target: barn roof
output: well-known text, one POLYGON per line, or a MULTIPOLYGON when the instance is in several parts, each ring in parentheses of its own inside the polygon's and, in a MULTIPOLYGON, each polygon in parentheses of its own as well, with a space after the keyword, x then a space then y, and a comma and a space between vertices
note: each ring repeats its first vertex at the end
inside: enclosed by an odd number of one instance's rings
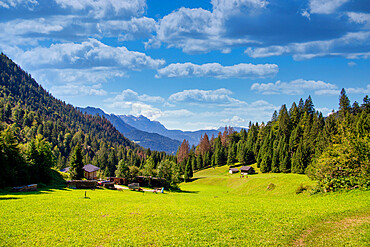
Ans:
POLYGON ((230 170, 234 172, 239 171, 238 168, 230 168, 230 170))
POLYGON ((64 172, 65 173, 69 171, 70 169, 70 167, 68 167, 61 169, 60 172, 64 172))
POLYGON ((83 169, 87 172, 93 172, 99 170, 100 170, 100 168, 95 166, 91 164, 88 164, 84 166, 83 169))
POLYGON ((240 169, 241 171, 245 171, 254 170, 253 167, 249 166, 242 166, 240 169))

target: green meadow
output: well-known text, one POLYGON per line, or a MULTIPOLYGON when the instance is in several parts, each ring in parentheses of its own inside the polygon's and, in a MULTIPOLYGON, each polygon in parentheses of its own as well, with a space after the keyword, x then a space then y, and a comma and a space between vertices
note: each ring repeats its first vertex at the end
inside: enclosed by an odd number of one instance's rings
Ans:
POLYGON ((149 192, 135 192, 127 190, 117 191, 98 189, 94 190, 50 189, 43 189, 37 192, 19 193, 0 193, 0 246, 172 246, 370 246, 370 191, 353 191, 310 195, 309 191, 296 195, 296 189, 302 184, 306 186, 315 186, 305 175, 289 174, 258 174, 240 178, 240 174, 229 175, 228 166, 206 169, 196 173, 192 182, 180 184, 182 192, 170 192, 156 194, 149 192), (271 190, 266 189, 272 184, 276 186, 271 190), (87 198, 84 198, 86 190, 87 198))

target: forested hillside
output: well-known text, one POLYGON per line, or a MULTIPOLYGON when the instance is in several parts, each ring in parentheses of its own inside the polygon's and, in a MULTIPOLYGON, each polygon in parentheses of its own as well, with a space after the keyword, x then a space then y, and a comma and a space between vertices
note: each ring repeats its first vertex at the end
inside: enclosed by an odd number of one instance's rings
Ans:
POLYGON ((250 123, 248 132, 243 130, 238 133, 231 128, 226 129, 215 138, 204 135, 196 148, 190 149, 188 142, 184 141, 178 151, 178 162, 181 162, 186 175, 204 167, 227 164, 232 165, 236 162, 244 164, 251 164, 256 162, 262 172, 304 173, 319 181, 324 191, 330 191, 345 187, 350 188, 361 187, 368 188, 370 184, 370 100, 368 96, 364 98, 361 106, 355 101, 351 107, 350 101, 343 88, 340 96, 338 112, 333 112, 327 117, 323 117, 321 113, 315 111, 311 96, 303 102, 301 98, 298 104, 293 103, 290 109, 283 105, 279 112, 274 112, 271 120, 265 124, 250 123))
POLYGON ((144 149, 125 138, 106 118, 82 113, 74 107, 55 98, 41 87, 33 78, 2 53, 0 59, 0 186, 13 185, 41 182, 47 183, 50 179, 50 167, 61 168, 68 166, 72 152, 77 146, 81 148, 84 164, 91 163, 101 168, 103 176, 114 176, 120 160, 132 166, 136 166, 138 171, 144 164, 146 159, 152 156, 151 161, 158 163, 166 157, 166 153, 153 152, 144 149))

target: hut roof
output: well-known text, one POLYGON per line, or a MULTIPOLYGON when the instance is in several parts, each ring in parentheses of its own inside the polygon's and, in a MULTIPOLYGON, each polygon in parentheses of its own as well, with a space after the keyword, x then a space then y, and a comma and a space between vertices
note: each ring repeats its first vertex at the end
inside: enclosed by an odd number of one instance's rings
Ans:
POLYGON ((248 171, 246 172, 250 171, 253 171, 254 170, 253 167, 249 166, 243 166, 239 169, 242 171, 248 171))
POLYGON ((99 170, 100 170, 100 168, 95 166, 91 164, 88 164, 84 166, 83 169, 87 172, 93 172, 99 170))
POLYGON ((239 171, 238 168, 230 168, 230 171, 237 172, 239 171))
POLYGON ((71 167, 68 167, 61 169, 60 172, 65 172, 63 173, 69 172, 70 168, 71 167))

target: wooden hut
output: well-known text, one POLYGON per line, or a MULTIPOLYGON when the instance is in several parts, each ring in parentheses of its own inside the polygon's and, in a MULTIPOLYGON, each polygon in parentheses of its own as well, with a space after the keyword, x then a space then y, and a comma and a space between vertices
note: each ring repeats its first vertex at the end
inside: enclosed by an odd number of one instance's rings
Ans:
POLYGON ((230 174, 237 173, 240 171, 236 168, 230 168, 229 171, 230 174))
POLYGON ((254 174, 255 172, 253 167, 249 166, 242 166, 240 169, 242 175, 254 174))
POLYGON ((84 173, 84 177, 89 180, 96 180, 97 178, 97 171, 101 169, 100 168, 95 166, 91 164, 88 164, 83 167, 84 173))

